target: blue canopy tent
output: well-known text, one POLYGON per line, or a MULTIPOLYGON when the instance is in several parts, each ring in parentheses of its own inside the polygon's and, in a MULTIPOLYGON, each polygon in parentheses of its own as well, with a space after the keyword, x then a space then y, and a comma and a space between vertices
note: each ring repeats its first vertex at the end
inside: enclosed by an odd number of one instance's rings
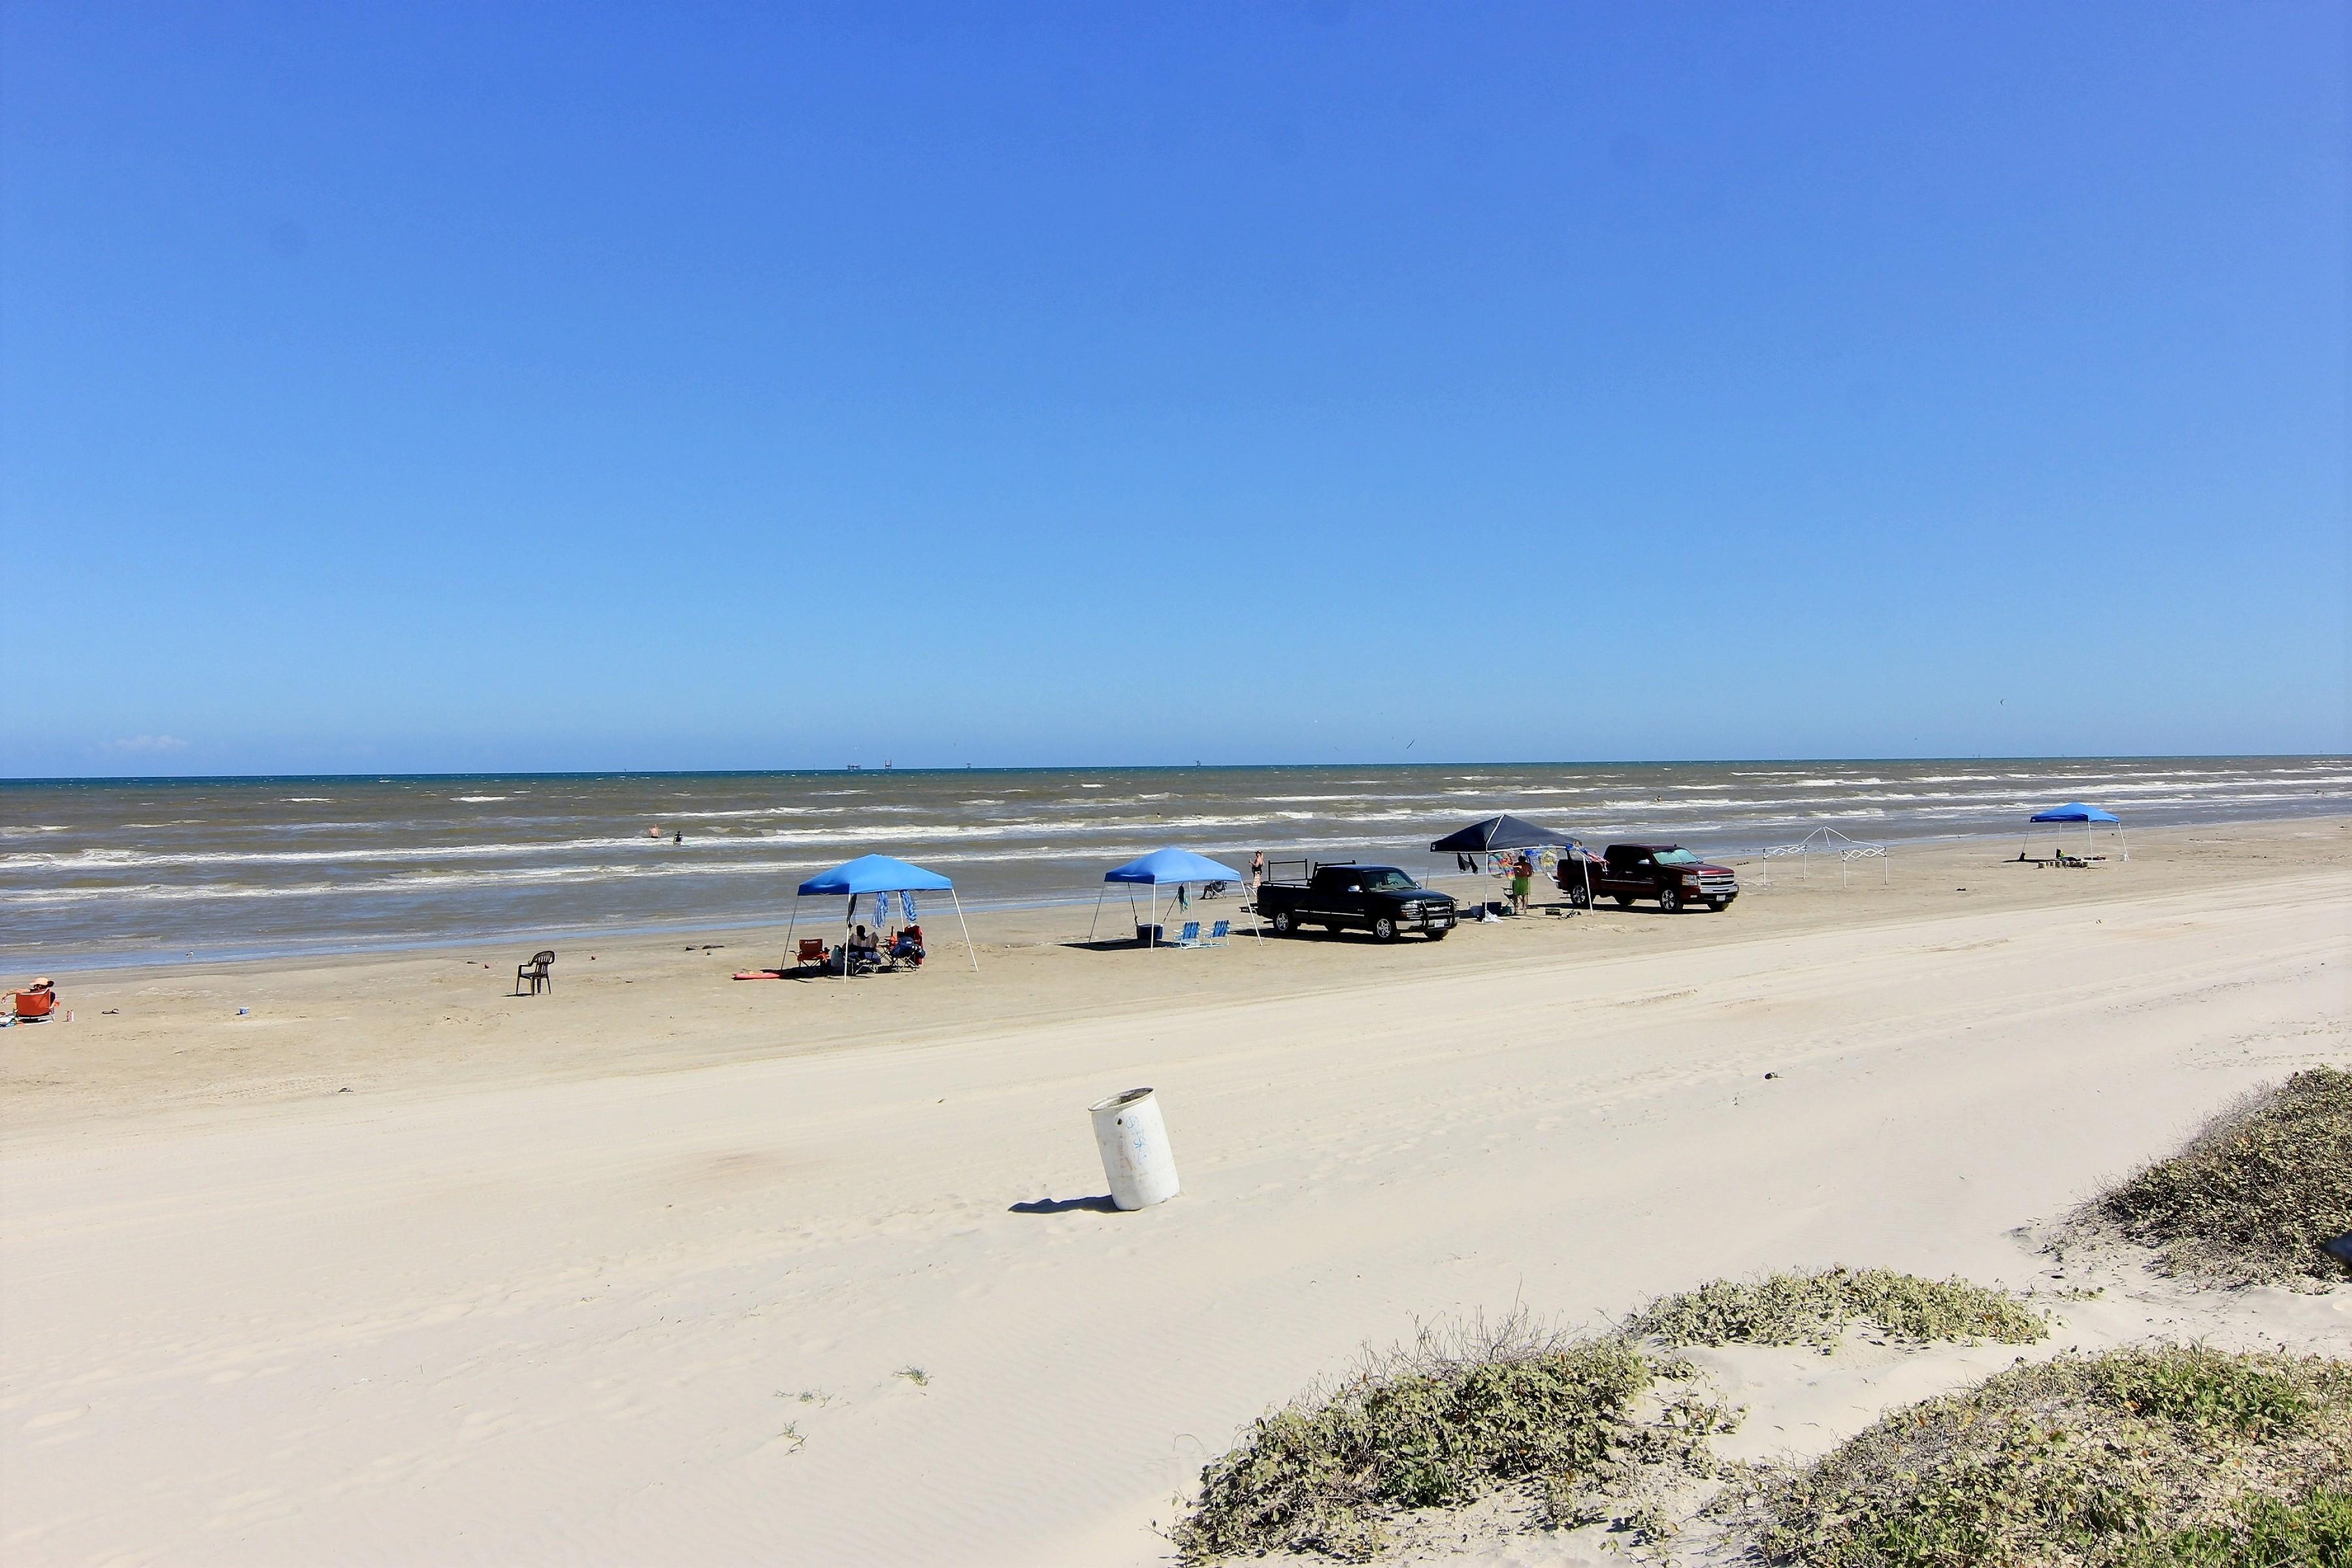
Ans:
POLYGON ((802 896, 846 896, 850 899, 845 925, 855 921, 857 897, 868 894, 880 896, 914 891, 948 890, 957 913, 972 969, 977 972, 976 956, 952 882, 945 876, 890 857, 870 854, 830 869, 801 884, 797 889, 792 922, 788 930, 788 952, 796 928, 798 899, 802 896))
POLYGON ((1159 885, 1175 885, 1181 890, 1187 883, 1240 883, 1244 876, 1234 868, 1191 851, 1172 847, 1156 850, 1106 872, 1087 938, 1091 941, 1099 918, 1100 902, 1112 884, 1151 887, 1151 919, 1148 923, 1139 922, 1139 930, 1149 930, 1153 945, 1157 945, 1158 924, 1156 897, 1159 885))
POLYGON ((2031 844, 2031 825, 2082 823, 2085 827, 2086 846, 2092 843, 2095 825, 2109 825, 2114 826, 2122 849, 2121 858, 2128 860, 2128 846, 2118 816, 2102 809, 2081 803, 2072 803, 2032 815, 2026 837, 2021 847, 2020 861, 2026 859, 2026 846, 2031 844))

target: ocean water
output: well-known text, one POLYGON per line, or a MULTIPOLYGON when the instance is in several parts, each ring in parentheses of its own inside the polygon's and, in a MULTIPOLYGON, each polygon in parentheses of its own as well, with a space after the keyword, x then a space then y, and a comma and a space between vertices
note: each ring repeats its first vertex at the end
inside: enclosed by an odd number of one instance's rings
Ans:
POLYGON ((811 873, 870 850, 912 859, 953 876, 967 907, 1094 900, 1103 869, 1150 848, 1178 843, 1245 866, 1248 856, 1379 858, 1420 871, 1453 868, 1425 851, 1428 841, 1480 816, 1505 810, 1596 839, 1660 836, 1727 857, 1796 839, 1816 826, 1888 841, 2021 830, 2030 811, 2080 798, 2118 812, 2129 826, 2346 812, 2352 807, 2352 758, 2293 758, 1386 766, 0 782, 0 967, 16 969, 404 946, 461 939, 719 926, 779 919, 811 873))

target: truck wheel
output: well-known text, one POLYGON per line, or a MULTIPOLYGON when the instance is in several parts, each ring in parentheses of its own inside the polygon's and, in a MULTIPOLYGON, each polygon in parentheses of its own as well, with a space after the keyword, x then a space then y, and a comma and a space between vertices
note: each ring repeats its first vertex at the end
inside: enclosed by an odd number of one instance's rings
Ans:
POLYGON ((1586 890, 1580 886, 1563 888, 1567 900, 1571 907, 1578 908, 1586 907, 1590 900, 1586 890))
POLYGON ((1287 937, 1297 934, 1297 930, 1290 912, 1286 910, 1278 910, 1273 915, 1271 923, 1277 936, 1287 937))
POLYGON ((1680 900, 1678 889, 1671 886, 1660 888, 1657 896, 1658 902, 1662 912, 1670 913, 1680 912, 1680 900))
POLYGON ((1397 929, 1393 919, 1389 917, 1377 917, 1374 921, 1371 930, 1375 940, 1383 942, 1391 942, 1397 937, 1397 929))

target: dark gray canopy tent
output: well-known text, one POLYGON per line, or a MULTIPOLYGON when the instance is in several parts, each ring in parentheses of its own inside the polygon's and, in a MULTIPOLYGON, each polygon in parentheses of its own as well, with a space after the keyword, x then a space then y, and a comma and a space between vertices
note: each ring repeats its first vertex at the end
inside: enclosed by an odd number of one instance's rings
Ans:
MULTIPOLYGON (((1431 844, 1432 852, 1462 855, 1492 853, 1517 849, 1556 848, 1580 848, 1582 842, 1572 835, 1504 814, 1482 820, 1431 844)), ((1580 859, 1586 885, 1583 907, 1591 907, 1589 864, 1580 859)))

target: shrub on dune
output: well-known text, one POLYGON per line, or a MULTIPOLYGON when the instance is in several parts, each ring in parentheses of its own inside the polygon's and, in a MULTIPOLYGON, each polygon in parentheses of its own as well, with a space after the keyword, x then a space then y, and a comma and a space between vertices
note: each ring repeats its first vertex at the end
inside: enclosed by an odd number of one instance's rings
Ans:
POLYGON ((1958 1279, 1937 1281, 1891 1270, 1834 1268, 1818 1271, 1788 1271, 1748 1281, 1719 1279, 1653 1303, 1628 1321, 1627 1331, 1673 1346, 1745 1344, 1833 1346, 1851 1323, 1871 1321, 1894 1337, 1918 1342, 2031 1343, 2046 1336, 2049 1321, 2011 1293, 1958 1279))
POLYGON ((1814 1464, 1763 1479, 1750 1502, 1750 1521, 1765 1561, 1819 1568, 1962 1568, 1979 1563, 2081 1564, 2087 1568, 2341 1568, 2352 1560, 2352 1363, 2315 1357, 2231 1353, 2193 1346, 2153 1346, 2018 1366, 1974 1388, 1895 1411, 1814 1464))
POLYGON ((2341 1279, 2345 1268, 2322 1249, 2327 1241, 2352 1231, 2352 1072, 2323 1067, 2298 1073, 2277 1088, 2242 1100, 2207 1126, 2179 1153, 2149 1166, 2095 1201, 2083 1218, 2090 1229, 2112 1227, 2157 1251, 2158 1266, 2168 1273, 2228 1285, 2341 1279))
POLYGON ((1425 1333, 1414 1346, 1370 1359, 1349 1378, 1254 1422, 1234 1449, 1204 1468, 1200 1500, 1173 1535, 1180 1552, 1189 1563, 1274 1551, 1312 1552, 1349 1561, 1366 1561, 1386 1542, 1390 1521, 1407 1510, 1466 1505, 1503 1486, 1524 1482, 1538 1491, 1547 1516, 1560 1523, 1608 1518, 1597 1499, 1631 1489, 1645 1468, 1676 1462, 1705 1468, 1706 1434, 1728 1425, 1723 1410, 1691 1393, 1664 1393, 1658 1386, 1691 1375, 1689 1367, 1652 1361, 1623 1338, 1570 1339, 1540 1332, 1517 1314, 1496 1330, 1479 1326, 1451 1336, 1425 1333))

